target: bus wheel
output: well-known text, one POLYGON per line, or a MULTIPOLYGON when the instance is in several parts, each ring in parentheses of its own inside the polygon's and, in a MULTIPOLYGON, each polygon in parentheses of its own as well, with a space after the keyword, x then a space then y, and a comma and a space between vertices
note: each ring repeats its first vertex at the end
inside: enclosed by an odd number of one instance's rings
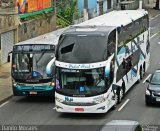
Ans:
POLYGON ((118 103, 122 103, 121 102, 124 96, 124 90, 125 89, 121 88, 118 96, 118 103))
POLYGON ((113 105, 113 109, 116 109, 118 102, 118 95, 116 93, 114 96, 115 104, 113 105))
POLYGON ((143 78, 143 72, 142 67, 140 67, 139 74, 140 77, 139 78, 136 83, 136 84, 140 83, 140 82, 143 78))
POLYGON ((16 90, 15 91, 15 87, 12 86, 13 96, 18 96, 18 94, 16 90))
POLYGON ((142 80, 144 76, 144 69, 140 68, 140 79, 142 80))

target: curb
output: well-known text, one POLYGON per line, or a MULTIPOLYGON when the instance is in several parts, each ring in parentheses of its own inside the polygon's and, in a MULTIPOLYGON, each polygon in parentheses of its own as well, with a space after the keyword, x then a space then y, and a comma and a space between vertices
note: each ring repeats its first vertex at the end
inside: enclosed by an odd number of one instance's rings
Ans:
POLYGON ((13 97, 13 95, 11 95, 1 100, 0 101, 0 105, 7 101, 13 97))

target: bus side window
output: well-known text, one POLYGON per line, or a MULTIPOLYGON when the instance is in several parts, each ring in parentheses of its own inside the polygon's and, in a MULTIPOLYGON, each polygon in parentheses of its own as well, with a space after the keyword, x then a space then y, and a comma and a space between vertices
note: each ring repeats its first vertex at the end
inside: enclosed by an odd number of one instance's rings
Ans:
POLYGON ((143 26, 145 32, 149 27, 149 20, 148 15, 145 15, 143 18, 143 26))
POLYGON ((129 56, 126 60, 124 57, 123 61, 122 65, 123 63, 123 69, 126 69, 127 71, 131 68, 133 64, 132 63, 132 56, 129 56))
POLYGON ((116 30, 115 30, 111 32, 108 38, 107 49, 107 51, 108 57, 114 53, 115 53, 116 43, 116 30))
POLYGON ((110 72, 108 77, 105 77, 105 85, 109 88, 113 82, 114 76, 114 66, 115 62, 113 61, 116 59, 113 58, 110 65, 110 72))

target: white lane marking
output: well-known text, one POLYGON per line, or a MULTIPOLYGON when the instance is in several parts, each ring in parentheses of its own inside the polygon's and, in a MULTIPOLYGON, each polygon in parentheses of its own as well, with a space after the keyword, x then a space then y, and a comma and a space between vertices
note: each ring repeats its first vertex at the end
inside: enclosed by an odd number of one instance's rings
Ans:
POLYGON ((144 83, 145 83, 147 79, 152 75, 150 73, 143 82, 144 83))
POLYGON ((149 38, 151 39, 156 36, 159 32, 156 33, 149 38))
POLYGON ((160 42, 157 43, 160 44, 160 42))
POLYGON ((8 101, 4 102, 4 103, 0 105, 0 108, 9 103, 9 101, 8 101))
POLYGON ((131 99, 127 99, 124 103, 118 110, 119 111, 121 111, 130 100, 131 99))
POLYGON ((55 110, 57 108, 55 107, 52 109, 55 110))
POLYGON ((150 21, 156 18, 156 17, 160 16, 160 14, 156 15, 156 16, 151 18, 150 21))

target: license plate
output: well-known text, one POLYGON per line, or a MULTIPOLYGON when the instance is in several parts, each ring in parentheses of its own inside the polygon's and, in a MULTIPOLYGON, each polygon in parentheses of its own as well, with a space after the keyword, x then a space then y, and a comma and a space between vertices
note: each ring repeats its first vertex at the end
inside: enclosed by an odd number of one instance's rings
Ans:
POLYGON ((29 92, 29 94, 33 95, 37 95, 37 92, 29 92))
POLYGON ((159 102, 160 102, 160 98, 156 98, 156 101, 159 102))
POLYGON ((84 108, 75 108, 75 111, 78 112, 84 112, 84 108))

